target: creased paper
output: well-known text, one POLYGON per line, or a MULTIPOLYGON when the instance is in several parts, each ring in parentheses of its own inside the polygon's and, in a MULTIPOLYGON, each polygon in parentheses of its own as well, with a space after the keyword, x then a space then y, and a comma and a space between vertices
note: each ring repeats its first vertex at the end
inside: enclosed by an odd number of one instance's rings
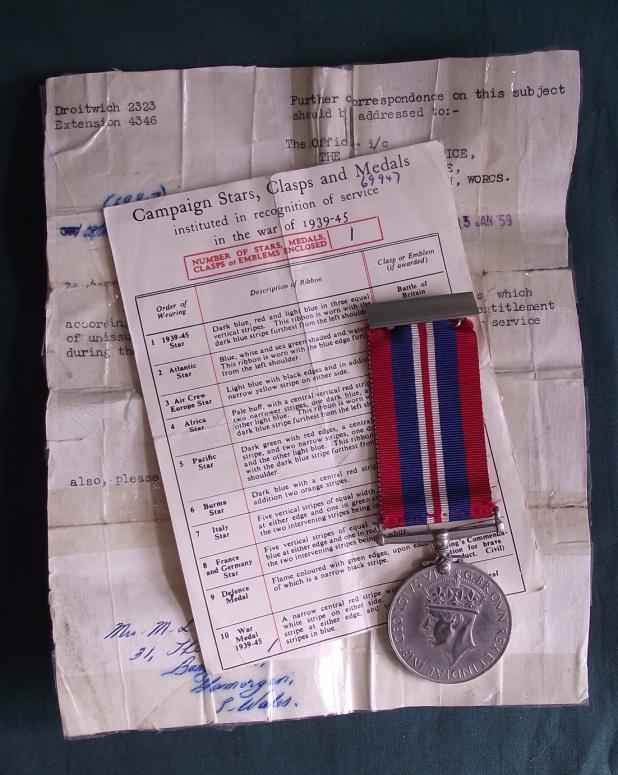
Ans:
POLYGON ((587 697, 586 657, 589 586, 584 395, 563 211, 576 141, 579 94, 578 53, 557 51, 515 56, 355 67, 290 69, 227 68, 141 73, 108 73, 67 76, 48 80, 45 151, 50 293, 48 306, 50 597, 54 626, 57 680, 65 734, 72 736, 122 729, 180 726, 218 721, 226 723, 408 705, 582 702, 587 697), (487 308, 485 328, 522 479, 544 557, 545 589, 510 597, 516 628, 501 668, 446 694, 403 673, 390 654, 383 629, 316 647, 301 658, 272 660, 239 670, 236 680, 224 681, 228 673, 205 674, 195 646, 187 603, 139 388, 126 326, 101 208, 342 159, 432 139, 443 141, 463 240, 479 303, 487 308), (494 311, 489 305, 505 304, 516 287, 517 305, 545 304, 547 308, 494 311), (519 317, 539 319, 526 325, 492 326, 491 322, 519 317), (568 613, 558 591, 569 589, 568 613))

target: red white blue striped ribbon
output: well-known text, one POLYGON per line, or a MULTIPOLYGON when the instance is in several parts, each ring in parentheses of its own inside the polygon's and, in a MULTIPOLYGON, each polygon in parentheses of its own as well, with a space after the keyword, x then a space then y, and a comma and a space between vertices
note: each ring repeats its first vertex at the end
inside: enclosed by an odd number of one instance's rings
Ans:
POLYGON ((368 329, 369 356, 383 526, 393 528, 492 517, 494 507, 489 480, 481 398, 477 338, 471 321, 465 319, 458 323, 446 320, 397 326, 391 329, 382 328, 368 329))

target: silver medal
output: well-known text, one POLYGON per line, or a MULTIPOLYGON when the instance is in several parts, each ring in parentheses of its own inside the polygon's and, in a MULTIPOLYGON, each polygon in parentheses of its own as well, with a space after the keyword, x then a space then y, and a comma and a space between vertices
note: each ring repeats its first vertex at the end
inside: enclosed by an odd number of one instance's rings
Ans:
POLYGON ((389 610, 388 629, 391 644, 398 658, 411 671, 430 680, 443 683, 457 683, 474 679, 491 668, 501 657, 508 643, 511 630, 511 613, 505 594, 490 576, 471 565, 454 562, 444 574, 434 565, 417 572, 406 581, 394 596, 389 610))
MULTIPOLYGON (((450 553, 449 531, 441 530, 433 533, 431 538, 436 552, 436 558, 406 580, 395 594, 390 606, 388 620, 388 633, 394 652, 406 668, 424 678, 441 683, 458 683, 474 679, 489 670, 501 657, 507 646, 511 631, 511 614, 506 595, 491 577, 474 566, 457 561, 450 553)), ((419 537, 405 535, 389 536, 380 530, 378 534, 378 544, 409 542, 419 537)), ((498 509, 494 516, 494 525, 499 535, 504 529, 498 509)), ((462 535, 478 531, 453 529, 454 534, 462 535)))

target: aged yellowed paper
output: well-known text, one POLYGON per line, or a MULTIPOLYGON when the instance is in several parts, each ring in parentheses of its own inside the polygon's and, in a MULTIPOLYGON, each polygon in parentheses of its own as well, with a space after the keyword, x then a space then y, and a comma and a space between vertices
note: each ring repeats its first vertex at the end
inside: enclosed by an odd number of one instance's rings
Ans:
POLYGON ((586 657, 589 596, 585 410, 577 320, 563 213, 577 134, 579 63, 577 53, 556 51, 514 56, 340 68, 287 69, 235 68, 64 76, 47 81, 46 176, 50 292, 47 313, 50 595, 56 645, 56 674, 65 733, 74 736, 113 730, 252 720, 426 704, 481 704, 582 702, 587 696, 586 657), (313 656, 283 657, 239 670, 235 677, 204 671, 195 646, 195 636, 135 367, 133 350, 106 235, 102 207, 127 203, 390 149, 432 139, 443 141, 472 281, 483 309, 486 336, 544 566, 545 588, 526 594, 526 627, 515 632, 500 672, 489 684, 475 682, 447 696, 404 676, 389 654, 382 629, 316 647, 313 656), (567 610, 558 602, 565 589, 570 590, 567 610))

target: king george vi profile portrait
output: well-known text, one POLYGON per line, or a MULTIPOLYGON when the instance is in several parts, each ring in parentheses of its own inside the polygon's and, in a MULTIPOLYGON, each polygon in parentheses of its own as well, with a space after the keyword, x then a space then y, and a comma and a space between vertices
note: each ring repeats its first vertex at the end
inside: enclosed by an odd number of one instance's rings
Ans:
POLYGON ((458 573, 450 583, 438 582, 426 591, 425 616, 422 627, 430 644, 444 653, 450 668, 454 667, 465 654, 476 646, 474 639, 474 627, 484 597, 477 590, 462 584, 458 573))

